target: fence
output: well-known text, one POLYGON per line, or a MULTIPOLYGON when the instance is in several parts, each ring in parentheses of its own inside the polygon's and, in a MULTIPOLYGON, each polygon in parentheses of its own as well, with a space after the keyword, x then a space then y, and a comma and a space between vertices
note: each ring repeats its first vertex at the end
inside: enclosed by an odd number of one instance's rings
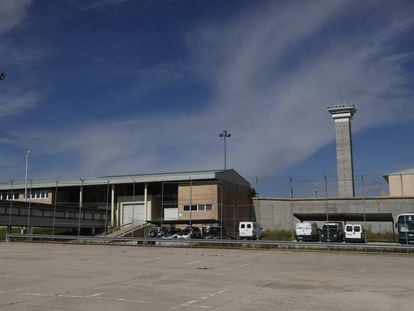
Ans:
MULTIPOLYGON (((354 181, 357 196, 352 198, 337 198, 337 182, 335 178, 324 176, 320 177, 276 177, 271 180, 278 182, 279 187, 271 199, 262 195, 262 188, 268 187, 266 178, 255 178, 253 185, 260 195, 253 200, 255 204, 226 204, 219 198, 215 208, 204 204, 202 209, 213 208, 218 209, 219 220, 216 225, 221 227, 219 238, 238 237, 238 226, 240 221, 258 221, 265 232, 265 238, 289 240, 294 238, 294 225, 301 220, 294 216, 299 213, 326 213, 325 221, 329 219, 329 215, 335 213, 358 213, 364 215, 376 213, 390 213, 394 221, 398 214, 409 212, 414 213, 414 199, 402 196, 398 197, 381 196, 384 192, 384 180, 369 177, 359 176, 354 181)), ((0 191, 0 225, 7 226, 10 232, 12 226, 35 227, 39 223, 44 227, 47 220, 53 236, 56 232, 56 228, 76 228, 71 233, 79 236, 85 233, 85 230, 93 228, 101 230, 108 228, 115 214, 111 216, 112 192, 109 180, 101 179, 100 188, 91 193, 83 192, 83 188, 89 186, 84 184, 83 179, 72 181, 43 181, 48 191, 32 189, 33 180, 29 180, 26 198, 22 189, 14 190, 14 180, 0 184, 6 190, 0 191), (62 192, 59 187, 64 184, 65 188, 73 190, 62 192), (48 206, 40 203, 51 202, 48 206), (43 218, 43 223, 39 222, 43 218)), ((178 183, 166 183, 156 190, 160 205, 160 223, 163 223, 165 209, 178 204, 175 187, 167 187, 178 183)), ((363 223, 370 232, 384 235, 391 234, 394 228, 390 222, 370 222, 363 215, 363 223)), ((118 194, 130 197, 133 203, 143 191, 133 179, 130 185, 118 194)), ((188 219, 179 225, 184 226, 200 225, 205 226, 210 224, 200 221, 192 211, 193 205, 189 199, 190 212, 188 219)), ((196 182, 189 180, 190 188, 196 185, 196 182)))

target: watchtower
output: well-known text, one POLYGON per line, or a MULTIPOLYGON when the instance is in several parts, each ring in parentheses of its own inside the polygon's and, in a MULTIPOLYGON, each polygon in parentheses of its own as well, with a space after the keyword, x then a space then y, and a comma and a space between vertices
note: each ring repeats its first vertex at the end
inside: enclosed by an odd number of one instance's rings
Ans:
POLYGON ((353 157, 352 152, 352 144, 351 121, 352 117, 357 111, 355 105, 340 105, 332 107, 328 107, 328 110, 331 114, 335 122, 336 138, 337 169, 338 187, 338 193, 339 197, 354 197, 355 193, 354 186, 353 157))

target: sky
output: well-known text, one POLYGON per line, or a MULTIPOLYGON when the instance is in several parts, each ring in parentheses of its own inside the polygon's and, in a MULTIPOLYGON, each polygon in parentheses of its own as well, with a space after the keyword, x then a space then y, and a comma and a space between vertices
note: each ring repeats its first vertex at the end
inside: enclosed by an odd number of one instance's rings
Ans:
POLYGON ((26 151, 30 149, 29 174, 30 179, 84 178, 108 175, 222 169, 224 165, 223 142, 217 135, 224 129, 232 134, 227 143, 227 168, 233 168, 267 195, 289 194, 289 175, 297 187, 312 193, 322 192, 324 176, 335 182, 336 166, 334 122, 325 108, 341 103, 354 104, 358 110, 352 121, 355 175, 366 176, 368 186, 382 191, 382 174, 414 167, 414 52, 414 1, 327 1, 169 0, 1 0, 0 5, 0 70, 7 75, 0 83, 0 180, 24 179, 26 151))

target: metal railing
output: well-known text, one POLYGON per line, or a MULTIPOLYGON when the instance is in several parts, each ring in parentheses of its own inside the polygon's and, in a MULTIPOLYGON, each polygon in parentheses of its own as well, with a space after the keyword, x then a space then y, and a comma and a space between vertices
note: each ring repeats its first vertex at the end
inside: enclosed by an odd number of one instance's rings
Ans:
POLYGON ((262 240, 208 239, 170 239, 156 238, 134 237, 118 237, 96 236, 60 235, 30 234, 22 234, 6 233, 6 240, 9 241, 51 241, 79 243, 81 242, 85 243, 100 244, 117 243, 130 244, 134 245, 139 244, 161 246, 169 246, 196 247, 194 246, 206 247, 251 248, 261 248, 303 250, 309 249, 318 250, 339 250, 362 251, 387 252, 414 253, 414 244, 378 243, 354 243, 312 242, 278 241, 262 240))

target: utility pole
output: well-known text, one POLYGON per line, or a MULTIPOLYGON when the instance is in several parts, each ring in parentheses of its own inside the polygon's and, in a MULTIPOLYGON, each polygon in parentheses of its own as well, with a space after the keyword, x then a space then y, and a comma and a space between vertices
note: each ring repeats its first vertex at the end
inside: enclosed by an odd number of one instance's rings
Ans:
POLYGON ((30 150, 27 150, 26 154, 25 171, 25 200, 27 203, 28 199, 27 197, 28 193, 28 174, 29 160, 30 150))

